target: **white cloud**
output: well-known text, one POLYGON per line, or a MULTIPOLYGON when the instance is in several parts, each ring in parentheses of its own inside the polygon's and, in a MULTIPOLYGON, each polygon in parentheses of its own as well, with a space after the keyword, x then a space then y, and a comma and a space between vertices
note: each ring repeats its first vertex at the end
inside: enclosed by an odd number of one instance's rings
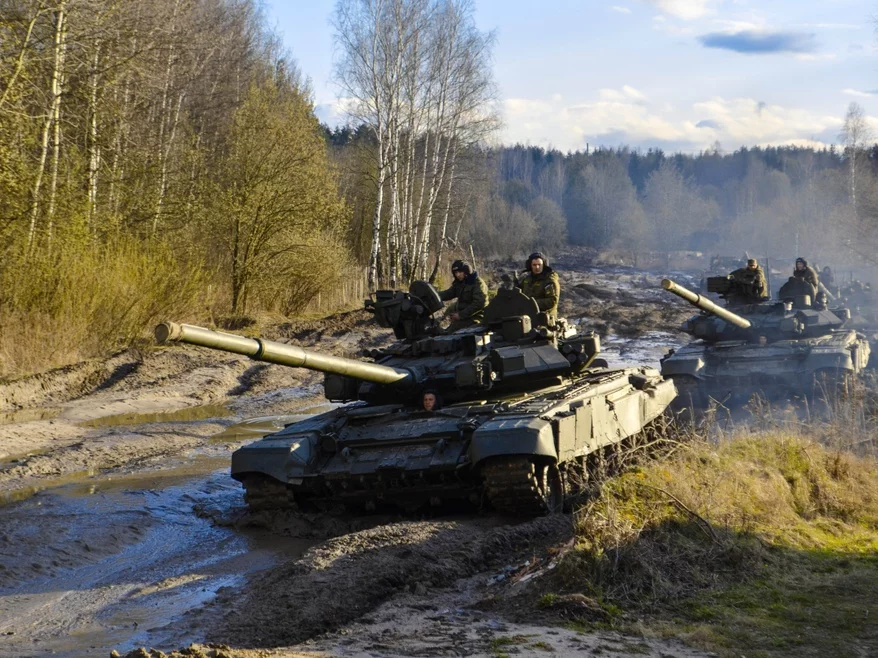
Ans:
POLYGON ((626 14, 631 14, 632 12, 633 11, 629 8, 624 6, 613 5, 612 7, 611 5, 611 10, 619 13, 626 14))
POLYGON ((853 89, 847 88, 843 90, 842 89, 842 93, 847 95, 864 98, 873 98, 876 94, 873 92, 866 92, 853 89))
POLYGON ((669 21, 666 16, 660 15, 653 16, 653 29, 673 36, 690 35, 695 34, 695 30, 694 27, 687 25, 681 25, 675 22, 669 21))
POLYGON ((733 34, 733 33, 749 31, 756 32, 764 32, 771 31, 770 27, 764 20, 752 21, 733 20, 723 19, 714 19, 710 23, 720 27, 720 31, 726 33, 733 34))
MULTIPOLYGON (((332 127, 346 124, 351 116, 355 117, 357 113, 357 101, 353 98, 340 98, 326 102, 318 102, 315 106, 314 110, 315 114, 320 121, 325 124, 332 127)), ((357 123, 355 118, 352 123, 357 123)))
POLYGON ((720 125, 725 139, 738 145, 778 145, 816 141, 816 137, 838 129, 842 123, 842 118, 817 114, 804 109, 774 105, 747 98, 727 100, 720 97, 716 97, 709 100, 694 104, 692 109, 700 115, 720 125))
POLYGON ((655 146, 667 149, 693 152, 707 148, 718 139, 726 150, 747 146, 815 145, 823 147, 834 140, 842 124, 841 117, 827 116, 804 109, 770 104, 747 98, 725 99, 717 96, 683 108, 675 108, 664 103, 650 104, 642 93, 631 87, 618 89, 601 89, 596 100, 573 105, 542 99, 510 99, 505 102, 505 130, 500 140, 505 143, 529 143, 566 150, 584 149, 586 143, 614 146, 626 144, 643 147, 655 146))
POLYGON ((831 29, 844 30, 861 30, 864 25, 845 23, 805 23, 800 26, 804 28, 824 29, 831 30, 831 29))
POLYGON ((599 96, 602 101, 630 101, 641 102, 646 100, 646 97, 638 90, 628 85, 624 85, 620 90, 615 89, 605 88, 599 90, 599 96))
POLYGON ((712 13, 715 9, 712 7, 723 0, 644 0, 668 15, 685 20, 692 20, 697 19, 712 13))
POLYGON ((836 60, 839 56, 835 53, 797 53, 794 58, 801 61, 829 61, 836 60))

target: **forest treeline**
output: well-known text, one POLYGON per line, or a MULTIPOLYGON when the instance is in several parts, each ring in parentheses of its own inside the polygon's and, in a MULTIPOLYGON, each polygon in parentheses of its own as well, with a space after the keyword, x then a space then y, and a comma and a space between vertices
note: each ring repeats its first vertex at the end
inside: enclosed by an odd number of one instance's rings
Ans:
POLYGON ((457 256, 518 257, 537 248, 553 253, 568 244, 623 251, 690 249, 814 254, 828 260, 858 252, 869 257, 870 221, 878 204, 878 159, 860 109, 850 108, 839 150, 798 148, 742 149, 730 154, 715 148, 693 156, 619 148, 565 153, 526 146, 489 146, 501 122, 491 65, 494 36, 475 27, 473 0, 338 0, 333 18, 337 48, 336 77, 352 127, 320 126, 307 80, 271 30, 257 0, 0 0, 0 375, 7 376, 100 354, 145 335, 154 322, 167 318, 208 322, 269 311, 289 316, 323 305, 352 304, 371 286, 402 285, 414 278, 447 279, 447 263, 457 256))
POLYGON ((1 0, 0 5, 0 334, 0 373, 18 372, 84 357, 129 342, 162 317, 191 318, 269 308, 289 315, 301 309, 320 291, 337 283, 351 259, 346 244, 349 217, 305 81, 270 30, 255 0, 1 0))
MULTIPOLYGON (((451 217, 445 242, 458 255, 467 255, 471 246, 477 256, 515 258, 539 248, 551 252, 567 245, 582 245, 624 256, 646 251, 668 252, 693 250, 722 255, 756 254, 786 258, 803 255, 824 263, 857 266, 878 263, 878 144, 861 136, 856 146, 804 147, 752 147, 724 153, 718 145, 697 154, 668 154, 657 148, 644 151, 623 147, 567 152, 524 145, 469 148, 462 154, 457 192, 451 199, 451 217)), ((350 194, 354 228, 360 232, 371 220, 374 209, 374 189, 357 181, 356 155, 375 146, 366 129, 326 128, 327 138, 351 190, 363 189, 363 195, 350 194)), ((845 125, 862 117, 860 108, 852 105, 845 125)), ((359 245, 358 258, 365 263, 365 244, 359 245)))
POLYGON ((848 263, 860 258, 874 262, 874 219, 878 214, 878 146, 863 143, 856 148, 812 148, 792 147, 744 148, 725 154, 718 147, 696 154, 667 154, 658 149, 643 152, 625 147, 568 153, 523 146, 506 147, 488 151, 485 157, 492 174, 489 186, 478 195, 465 236, 478 244, 493 244, 496 256, 521 253, 523 244, 533 243, 549 249, 564 245, 564 228, 568 243, 624 251, 661 251, 696 250, 733 255, 748 252, 778 256, 810 255, 824 262, 848 263))

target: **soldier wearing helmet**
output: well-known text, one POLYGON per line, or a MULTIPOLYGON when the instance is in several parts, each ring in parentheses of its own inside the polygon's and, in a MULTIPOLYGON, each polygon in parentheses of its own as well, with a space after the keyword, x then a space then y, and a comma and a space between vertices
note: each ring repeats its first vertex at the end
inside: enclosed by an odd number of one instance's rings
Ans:
POLYGON ((527 259, 524 273, 519 282, 519 286, 524 294, 532 298, 536 301, 540 311, 546 313, 552 322, 556 317, 560 294, 560 280, 557 274, 549 266, 546 258, 541 252, 534 252, 527 259))
POLYGON ((796 259, 793 276, 798 279, 804 280, 812 285, 819 290, 819 280, 816 272, 808 263, 804 258, 800 257, 796 259))
POLYGON ((461 260, 454 260, 451 269, 454 279, 450 288, 439 293, 440 298, 444 301, 456 300, 456 306, 448 316, 452 321, 447 330, 451 332, 479 324, 483 317, 483 312, 487 302, 488 291, 486 285, 476 272, 472 270, 469 264, 461 260))
POLYGON ((729 278, 740 284, 743 289, 747 291, 747 297, 751 298, 755 301, 760 301, 768 298, 769 294, 767 282, 764 273, 755 258, 748 259, 746 267, 737 269, 729 274, 729 278))

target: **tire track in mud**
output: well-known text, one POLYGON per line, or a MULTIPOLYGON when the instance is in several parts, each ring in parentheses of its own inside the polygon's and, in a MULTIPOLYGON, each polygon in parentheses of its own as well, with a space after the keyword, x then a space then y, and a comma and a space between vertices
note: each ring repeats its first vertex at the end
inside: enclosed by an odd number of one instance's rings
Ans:
POLYGON ((127 350, 113 355, 108 359, 92 360, 58 368, 45 372, 18 378, 0 384, 0 411, 8 411, 70 401, 96 390, 102 385, 137 369, 139 361, 132 352, 127 350))
POLYGON ((392 523, 331 539, 311 549, 301 558, 261 575, 250 582, 244 593, 233 592, 221 594, 214 605, 227 611, 210 634, 211 638, 238 647, 268 648, 289 646, 335 629, 369 612, 394 595, 406 591, 422 592, 446 586, 460 579, 508 563, 516 558, 569 538, 572 531, 570 517, 556 515, 513 525, 501 525, 505 521, 494 516, 456 521, 415 521, 392 523))

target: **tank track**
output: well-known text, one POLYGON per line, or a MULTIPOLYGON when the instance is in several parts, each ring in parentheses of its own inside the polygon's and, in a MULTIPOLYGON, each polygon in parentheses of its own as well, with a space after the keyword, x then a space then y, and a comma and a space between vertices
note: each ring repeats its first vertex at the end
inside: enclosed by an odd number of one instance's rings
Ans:
MULTIPOLYGON (((500 513, 518 516, 537 516, 560 511, 563 501, 562 480, 555 467, 538 464, 526 456, 517 456, 495 459, 484 465, 481 470, 484 483, 484 491, 493 508, 500 513)), ((242 484, 245 491, 245 500, 251 511, 302 511, 295 499, 292 487, 276 481, 266 476, 255 475, 245 479, 242 484)))
MULTIPOLYGON (((482 467, 486 495, 493 508, 501 513, 519 516, 536 516, 559 511, 563 501, 563 491, 556 491, 554 498, 550 489, 553 467, 539 465, 527 457, 519 456, 493 460, 482 467)), ((559 477, 557 485, 561 482, 559 477)))
POLYGON ((298 506, 295 502, 291 488, 266 476, 252 476, 247 478, 242 482, 245 492, 245 500, 252 511, 271 510, 297 510, 298 506))

